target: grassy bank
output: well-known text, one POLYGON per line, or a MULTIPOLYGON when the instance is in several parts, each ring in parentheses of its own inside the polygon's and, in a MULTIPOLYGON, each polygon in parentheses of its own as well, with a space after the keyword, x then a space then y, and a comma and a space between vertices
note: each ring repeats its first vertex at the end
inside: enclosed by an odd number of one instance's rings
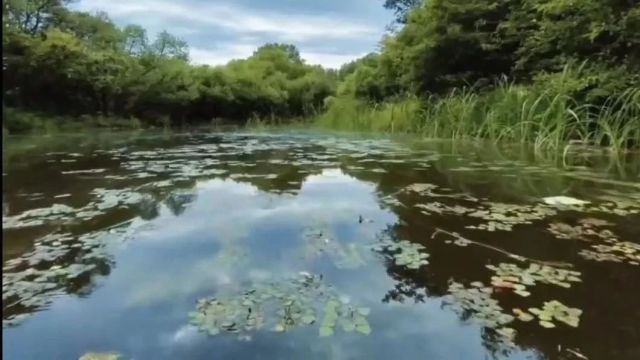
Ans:
POLYGON ((605 99, 600 106, 580 104, 567 95, 551 91, 537 92, 530 88, 507 84, 503 84, 488 92, 475 92, 471 90, 456 90, 443 97, 435 97, 424 100, 409 98, 373 105, 351 98, 333 98, 329 100, 327 111, 312 119, 312 124, 319 127, 339 130, 399 133, 413 133, 432 138, 457 139, 470 138, 487 139, 501 142, 531 144, 538 150, 547 149, 561 149, 570 143, 605 146, 615 151, 622 151, 630 147, 638 147, 640 142, 640 89, 630 89, 605 99))

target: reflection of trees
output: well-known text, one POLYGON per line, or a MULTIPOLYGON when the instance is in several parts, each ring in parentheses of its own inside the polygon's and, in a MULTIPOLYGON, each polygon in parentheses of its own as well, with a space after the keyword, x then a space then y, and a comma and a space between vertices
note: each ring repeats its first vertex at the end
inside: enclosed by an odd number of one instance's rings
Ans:
POLYGON ((31 251, 5 262, 3 269, 3 325, 11 324, 13 319, 19 320, 27 315, 43 309, 52 301, 54 296, 61 293, 68 294, 75 294, 82 297, 91 293, 97 285, 96 277, 109 275, 115 263, 107 248, 108 240, 100 240, 100 236, 112 237, 121 230, 114 229, 116 233, 110 233, 99 231, 76 236, 66 233, 58 235, 52 234, 39 239, 31 251), (59 239, 66 239, 62 243, 59 239))
POLYGON ((167 196, 163 202, 166 207, 170 210, 173 215, 178 216, 182 214, 186 209, 188 204, 189 204, 196 200, 197 196, 195 193, 187 192, 172 192, 167 196))
MULTIPOLYGON (((144 198, 137 206, 138 214, 141 218, 148 221, 156 218, 159 214, 159 207, 157 201, 153 200, 149 198, 144 198)), ((169 204, 166 205, 169 207, 173 212, 173 210, 169 204)))

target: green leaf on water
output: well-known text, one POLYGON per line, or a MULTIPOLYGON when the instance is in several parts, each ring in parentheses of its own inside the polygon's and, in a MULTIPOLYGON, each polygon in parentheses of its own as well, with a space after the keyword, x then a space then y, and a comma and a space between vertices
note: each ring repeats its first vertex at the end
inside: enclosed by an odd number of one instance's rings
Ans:
POLYGON ((355 330, 356 326, 356 325, 354 322, 350 321, 344 321, 342 325, 344 330, 348 332, 351 332, 355 330))
POLYGON ((306 324, 310 324, 314 322, 316 319, 317 318, 313 315, 304 315, 301 320, 302 320, 302 322, 306 324))
POLYGON ((371 333, 371 329, 368 323, 363 323, 356 325, 356 330, 361 333, 367 335, 371 333))
POLYGON ((553 322, 541 320, 539 323, 542 327, 549 328, 555 328, 555 324, 551 323, 553 322))
POLYGON ((365 316, 369 315, 370 311, 370 308, 360 307, 362 308, 358 308, 357 311, 360 315, 365 316))
POLYGON ((334 332, 332 328, 327 326, 321 326, 319 330, 319 335, 322 337, 327 337, 333 335, 334 332))

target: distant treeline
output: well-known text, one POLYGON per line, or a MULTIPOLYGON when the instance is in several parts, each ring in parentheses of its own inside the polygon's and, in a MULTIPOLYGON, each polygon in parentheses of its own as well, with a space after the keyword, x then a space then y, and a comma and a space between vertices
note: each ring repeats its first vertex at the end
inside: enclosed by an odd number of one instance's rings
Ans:
MULTIPOLYGON (((640 3, 636 0, 386 0, 380 4, 396 13, 396 20, 382 40, 380 50, 335 70, 305 64, 294 45, 268 44, 257 49, 252 56, 215 67, 190 64, 186 42, 164 31, 149 40, 144 29, 136 25, 116 27, 104 13, 89 14, 70 10, 63 0, 3 0, 3 74, 4 106, 59 115, 94 115, 132 118, 169 124, 207 122, 218 118, 244 121, 250 118, 294 118, 346 113, 345 106, 389 109, 387 105, 411 100, 411 109, 433 112, 439 101, 459 101, 457 94, 477 94, 485 112, 492 102, 501 103, 505 96, 524 99, 510 102, 512 107, 537 98, 553 106, 561 98, 567 105, 559 108, 570 122, 572 109, 581 108, 582 118, 602 107, 606 107, 608 117, 627 126, 638 112, 640 80, 640 3), (611 115, 623 108, 624 114, 611 115)), ((429 126, 427 117, 420 118, 411 112, 417 119, 403 119, 407 132, 429 126)), ((387 124, 376 130, 395 130, 394 119, 387 124)), ((364 128, 373 127, 361 118, 364 128)), ((354 119, 331 119, 330 123, 354 119)), ((532 115, 526 121, 537 121, 532 115)))
POLYGON ((161 120, 176 123, 187 121, 208 121, 215 118, 239 119, 270 114, 283 117, 300 116, 321 109, 325 98, 335 92, 337 72, 305 64, 294 45, 267 44, 257 49, 251 57, 241 60, 235 60, 224 66, 214 67, 189 64, 189 49, 186 42, 165 31, 160 33, 151 41, 142 27, 132 24, 119 29, 104 13, 91 14, 69 10, 61 0, 5 0, 3 16, 3 85, 5 106, 64 115, 96 114, 118 117, 134 117, 146 120, 161 120))

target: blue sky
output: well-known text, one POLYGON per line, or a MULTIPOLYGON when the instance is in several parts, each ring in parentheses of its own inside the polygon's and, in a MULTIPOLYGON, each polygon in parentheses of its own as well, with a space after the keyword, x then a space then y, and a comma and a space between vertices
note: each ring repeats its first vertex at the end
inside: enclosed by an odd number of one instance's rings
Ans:
POLYGON ((105 11, 120 26, 132 23, 144 26, 151 37, 163 29, 183 38, 189 43, 191 60, 195 63, 216 65, 225 63, 234 58, 247 57, 259 46, 267 42, 282 42, 296 45, 307 62, 313 64, 320 64, 326 67, 337 67, 376 49, 387 25, 392 21, 393 13, 384 9, 381 0, 191 0, 79 0, 71 7, 85 11, 105 11))

